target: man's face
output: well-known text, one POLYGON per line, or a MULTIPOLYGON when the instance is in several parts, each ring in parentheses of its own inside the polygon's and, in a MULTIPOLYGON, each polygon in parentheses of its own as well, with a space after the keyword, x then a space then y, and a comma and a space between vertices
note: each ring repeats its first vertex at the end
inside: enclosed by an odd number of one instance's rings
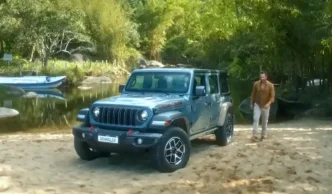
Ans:
POLYGON ((264 82, 268 79, 267 78, 266 74, 262 73, 261 75, 260 73, 260 79, 263 83, 264 82))

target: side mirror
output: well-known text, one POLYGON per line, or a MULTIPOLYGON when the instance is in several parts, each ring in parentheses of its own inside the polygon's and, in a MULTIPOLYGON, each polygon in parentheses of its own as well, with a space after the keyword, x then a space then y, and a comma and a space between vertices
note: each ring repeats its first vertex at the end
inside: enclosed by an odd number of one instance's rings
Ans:
POLYGON ((206 95, 205 86, 196 86, 195 91, 195 96, 201 97, 199 96, 205 96, 206 95))
POLYGON ((126 85, 123 84, 119 85, 119 86, 118 90, 119 88, 119 93, 123 93, 122 92, 125 86, 126 85))

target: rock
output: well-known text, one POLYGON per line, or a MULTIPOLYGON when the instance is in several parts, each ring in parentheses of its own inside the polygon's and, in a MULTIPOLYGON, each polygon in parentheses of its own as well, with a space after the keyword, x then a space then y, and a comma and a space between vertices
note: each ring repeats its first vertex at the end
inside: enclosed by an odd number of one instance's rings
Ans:
POLYGON ((37 98, 38 96, 38 94, 34 92, 27 92, 26 95, 25 93, 23 97, 26 98, 37 98))
POLYGON ((175 66, 185 68, 190 68, 193 66, 189 64, 178 64, 175 66))
POLYGON ((112 82, 111 78, 105 76, 95 77, 90 76, 82 82, 83 85, 98 84, 102 83, 107 84, 111 84, 112 82))
POLYGON ((0 118, 13 117, 18 115, 19 113, 17 110, 8 108, 0 107, 0 118))
POLYGON ((142 56, 138 58, 140 66, 148 66, 148 64, 147 60, 143 57, 142 56))
POLYGON ((164 65, 160 62, 154 60, 150 60, 152 61, 149 61, 149 67, 159 67, 162 68, 166 66, 164 65))
POLYGON ((89 90, 93 87, 89 86, 78 86, 78 89, 83 90, 89 90))
POLYGON ((11 185, 11 178, 8 176, 4 176, 0 177, 0 192, 3 192, 9 189, 11 185))
POLYGON ((313 108, 309 110, 305 112, 304 111, 304 116, 311 117, 326 117, 331 116, 331 112, 329 108, 313 108))
POLYGON ((171 64, 166 67, 170 68, 176 68, 177 66, 173 64, 171 64))
POLYGON ((165 65, 158 61, 153 60, 149 61, 144 60, 144 61, 143 63, 141 58, 140 67, 141 68, 161 68, 165 67, 165 65))

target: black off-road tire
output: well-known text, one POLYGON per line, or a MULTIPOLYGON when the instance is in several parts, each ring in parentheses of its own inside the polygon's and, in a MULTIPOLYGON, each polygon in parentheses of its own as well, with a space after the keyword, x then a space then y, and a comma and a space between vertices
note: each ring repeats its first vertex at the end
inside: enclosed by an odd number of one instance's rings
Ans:
POLYGON ((169 173, 185 167, 189 161, 191 149, 190 140, 188 136, 184 130, 180 128, 176 127, 171 127, 173 128, 168 129, 166 133, 162 136, 155 148, 154 148, 152 152, 152 156, 153 162, 155 166, 160 172, 164 172, 169 173), (173 156, 174 155, 173 159, 176 158, 175 155, 170 151, 176 152, 177 157, 181 155, 181 161, 172 163, 172 159, 171 156, 173 156), (177 143, 177 147, 176 151, 174 149, 170 150, 168 150, 169 146, 175 145, 175 143, 177 143), (182 153, 182 152, 179 151, 183 151, 183 154, 179 154, 182 153), (183 150, 183 147, 180 146, 184 146, 183 150))
POLYGON ((109 152, 99 152, 99 157, 101 157, 105 158, 110 157, 111 153, 109 152))
POLYGON ((74 138, 74 146, 75 150, 79 157, 83 160, 90 161, 98 158, 99 156, 100 158, 100 153, 96 151, 91 149, 87 143, 78 139, 79 138, 74 138))
POLYGON ((225 146, 230 144, 232 142, 234 129, 234 122, 233 117, 230 113, 226 113, 228 114, 226 115, 224 125, 219 127, 218 128, 215 133, 216 137, 216 139, 217 145, 221 146, 225 146))

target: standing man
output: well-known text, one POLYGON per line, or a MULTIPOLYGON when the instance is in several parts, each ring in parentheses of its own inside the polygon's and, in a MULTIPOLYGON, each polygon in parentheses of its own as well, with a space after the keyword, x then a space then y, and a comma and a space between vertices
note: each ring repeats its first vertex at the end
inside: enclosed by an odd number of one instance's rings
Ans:
POLYGON ((253 140, 257 140, 258 139, 257 135, 257 131, 259 123, 260 118, 262 115, 262 127, 261 140, 262 140, 267 137, 267 127, 270 109, 271 104, 274 102, 275 94, 274 86, 271 82, 267 81, 267 76, 266 72, 261 72, 260 75, 260 80, 254 83, 251 95, 251 109, 253 109, 253 121, 254 119, 253 126, 253 140))

